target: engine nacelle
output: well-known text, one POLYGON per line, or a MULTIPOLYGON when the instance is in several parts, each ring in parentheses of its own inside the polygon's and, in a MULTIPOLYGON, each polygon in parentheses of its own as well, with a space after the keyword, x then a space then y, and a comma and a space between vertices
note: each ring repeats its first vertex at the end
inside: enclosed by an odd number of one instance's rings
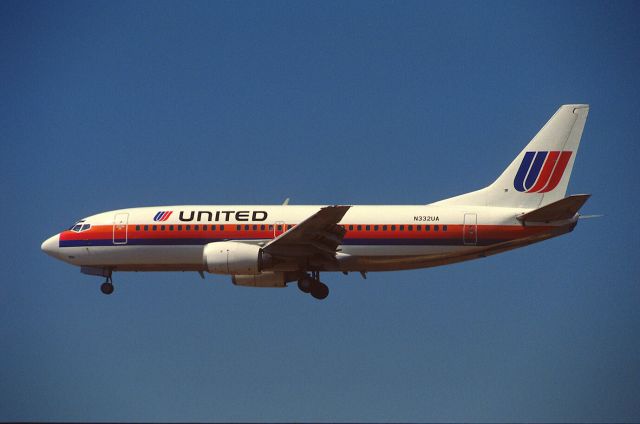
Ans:
POLYGON ((237 242, 225 241, 227 242, 215 242, 207 244, 204 249, 203 256, 203 260, 208 272, 220 274, 228 274, 259 275, 263 267, 263 256, 269 256, 264 254, 259 246, 237 242))
POLYGON ((234 285, 256 287, 286 287, 286 277, 284 272, 265 272, 255 275, 232 275, 232 281, 234 285))

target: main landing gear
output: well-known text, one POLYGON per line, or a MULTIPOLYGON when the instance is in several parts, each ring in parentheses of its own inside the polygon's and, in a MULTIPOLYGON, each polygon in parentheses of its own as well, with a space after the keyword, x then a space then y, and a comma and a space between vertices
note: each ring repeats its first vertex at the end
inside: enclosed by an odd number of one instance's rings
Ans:
POLYGON ((319 300, 325 299, 329 293, 329 288, 323 283, 319 279, 319 271, 313 271, 311 275, 307 274, 302 278, 298 282, 298 287, 301 291, 305 293, 309 293, 315 298, 319 300))
POLYGON ((108 295, 112 294, 114 290, 111 274, 106 277, 106 281, 100 286, 100 289, 103 294, 108 295))

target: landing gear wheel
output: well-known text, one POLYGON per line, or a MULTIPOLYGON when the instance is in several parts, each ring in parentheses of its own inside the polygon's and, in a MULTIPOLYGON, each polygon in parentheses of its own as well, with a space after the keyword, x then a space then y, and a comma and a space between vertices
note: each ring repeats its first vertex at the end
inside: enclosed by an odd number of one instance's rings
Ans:
POLYGON ((318 281, 311 288, 311 295, 315 298, 319 300, 325 299, 328 296, 329 292, 329 287, 324 284, 318 281))
POLYGON ((104 282, 100 287, 101 292, 106 295, 109 295, 113 293, 114 289, 114 287, 112 283, 107 281, 108 282, 104 282))
POLYGON ((313 280, 312 280, 308 278, 303 278, 298 281, 298 287, 302 292, 306 293, 310 293, 311 289, 313 285, 313 280))

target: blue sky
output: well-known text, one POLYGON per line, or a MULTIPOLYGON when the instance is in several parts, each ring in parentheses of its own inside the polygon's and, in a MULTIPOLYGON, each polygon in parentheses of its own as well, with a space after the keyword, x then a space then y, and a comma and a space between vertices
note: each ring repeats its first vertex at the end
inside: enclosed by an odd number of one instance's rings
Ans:
POLYGON ((0 420, 293 421, 640 421, 640 231, 636 225, 640 121, 640 3, 626 2, 15 2, 0 2, 0 173, 4 235, 0 240, 0 420), (263 290, 234 287, 227 278, 208 275, 204 282, 194 273, 115 274, 116 294, 101 296, 98 280, 42 254, 39 243, 84 216, 116 208, 166 204, 277 204, 289 196, 294 204, 421 204, 490 184, 562 103, 588 103, 592 106, 568 191, 594 194, 583 212, 606 214, 602 219, 583 221, 571 235, 494 257, 441 268, 360 276, 324 275, 332 294, 322 303, 293 289, 263 290))

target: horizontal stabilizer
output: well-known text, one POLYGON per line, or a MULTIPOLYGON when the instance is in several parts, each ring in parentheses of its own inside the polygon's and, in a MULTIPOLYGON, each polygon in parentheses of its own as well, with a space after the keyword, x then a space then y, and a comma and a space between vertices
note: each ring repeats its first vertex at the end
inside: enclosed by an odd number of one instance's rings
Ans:
POLYGON ((587 194, 583 194, 579 195, 572 195, 539 208, 527 213, 522 214, 517 216, 517 219, 523 222, 547 222, 564 220, 573 218, 578 211, 584 204, 588 200, 591 195, 587 194))

